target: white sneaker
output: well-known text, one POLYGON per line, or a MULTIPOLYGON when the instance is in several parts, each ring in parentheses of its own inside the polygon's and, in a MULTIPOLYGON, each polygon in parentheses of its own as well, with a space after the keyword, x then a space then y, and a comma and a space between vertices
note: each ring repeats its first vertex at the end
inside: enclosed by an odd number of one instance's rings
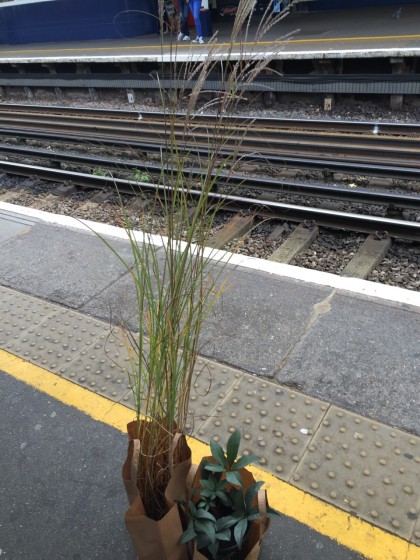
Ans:
POLYGON ((198 37, 191 42, 194 43, 204 44, 204 40, 203 37, 198 37))
POLYGON ((177 38, 179 42, 180 41, 184 40, 184 36, 185 37, 183 33, 181 32, 180 31, 177 38))
POLYGON ((189 41, 191 40, 190 37, 191 36, 185 35, 182 40, 185 41, 189 41))

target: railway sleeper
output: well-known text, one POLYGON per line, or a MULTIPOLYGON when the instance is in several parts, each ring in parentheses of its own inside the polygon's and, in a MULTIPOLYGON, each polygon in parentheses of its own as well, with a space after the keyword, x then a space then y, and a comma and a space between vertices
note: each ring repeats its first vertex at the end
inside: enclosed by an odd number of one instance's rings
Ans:
POLYGON ((52 194, 59 197, 69 197, 73 194, 77 192, 79 190, 77 186, 71 183, 70 184, 66 183, 62 183, 64 184, 60 185, 56 188, 53 190, 52 194))
POLYGON ((372 271, 383 259, 391 247, 392 241, 386 234, 378 234, 370 234, 366 239, 357 252, 341 273, 341 276, 357 278, 362 279, 367 278, 372 271))
POLYGON ((155 201, 153 197, 147 197, 143 198, 142 196, 136 196, 134 200, 126 209, 129 214, 136 212, 143 212, 153 207, 155 201))
POLYGON ((286 264, 290 263, 296 255, 303 251, 310 246, 310 244, 314 242, 319 232, 319 228, 311 222, 306 222, 298 225, 292 233, 270 256, 267 260, 286 264))
POLYGON ((235 239, 243 237, 253 226, 255 219, 254 215, 245 215, 238 213, 231 219, 218 231, 209 239, 209 246, 217 249, 221 249, 235 239))

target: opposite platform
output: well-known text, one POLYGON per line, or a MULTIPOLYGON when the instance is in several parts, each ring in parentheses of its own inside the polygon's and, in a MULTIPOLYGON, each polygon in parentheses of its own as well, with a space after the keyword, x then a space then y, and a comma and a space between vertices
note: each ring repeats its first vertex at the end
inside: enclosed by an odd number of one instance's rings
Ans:
MULTIPOLYGON (((257 22, 251 24, 248 35, 240 34, 233 48, 230 42, 232 22, 214 22, 215 44, 211 47, 215 56, 222 60, 229 55, 230 60, 237 58, 267 56, 278 60, 364 58, 418 56, 420 52, 419 43, 420 5, 406 5, 399 11, 397 6, 291 14, 274 26, 262 37, 256 38, 257 22)), ((210 45, 194 45, 176 42, 176 35, 164 35, 162 44, 159 35, 130 39, 110 40, 24 45, 0 46, 0 63, 7 63, 114 62, 154 62, 198 60, 208 56, 210 45)))

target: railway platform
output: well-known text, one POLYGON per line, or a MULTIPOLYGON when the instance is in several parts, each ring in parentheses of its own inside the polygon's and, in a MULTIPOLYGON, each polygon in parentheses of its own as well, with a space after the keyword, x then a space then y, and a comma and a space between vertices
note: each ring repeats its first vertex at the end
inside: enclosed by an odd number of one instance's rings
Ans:
MULTIPOLYGON (((418 560, 420 556, 420 398, 419 383, 420 293, 242 256, 234 255, 230 261, 230 286, 206 323, 190 411, 191 443, 195 460, 212 437, 224 444, 231 429, 242 430, 242 451, 260 456, 257 477, 265 479, 271 505, 281 512, 264 544, 261 560, 303 559, 352 560, 367 558, 382 560, 418 560)), ((123 230, 0 202, 0 419, 2 427, 0 537, 0 555, 10 559, 135 559, 122 523, 126 504, 119 477, 126 444, 124 426, 134 415, 125 371, 128 360, 114 320, 122 318, 135 329, 134 294, 128 275, 94 232, 104 235, 129 260, 130 250, 123 230)))
POLYGON ((195 60, 207 56, 210 49, 221 60, 227 57, 246 56, 247 51, 253 58, 269 55, 273 60, 332 59, 358 58, 411 57, 420 55, 419 40, 420 5, 406 5, 402 7, 395 5, 360 9, 298 13, 290 14, 273 27, 262 37, 256 35, 258 21, 251 24, 248 34, 241 33, 233 47, 230 43, 232 21, 218 21, 213 24, 214 41, 211 46, 176 43, 176 36, 163 35, 163 43, 159 35, 148 35, 144 37, 59 43, 42 43, 26 45, 0 45, 0 64, 11 64, 100 63, 154 62, 195 60))

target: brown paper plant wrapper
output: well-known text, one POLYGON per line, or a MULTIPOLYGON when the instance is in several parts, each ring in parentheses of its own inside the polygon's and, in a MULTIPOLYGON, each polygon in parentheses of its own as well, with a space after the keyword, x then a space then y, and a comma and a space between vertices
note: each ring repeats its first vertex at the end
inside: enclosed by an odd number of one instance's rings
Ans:
POLYGON ((187 477, 191 466, 191 451, 188 446, 184 435, 177 433, 174 438, 173 452, 175 467, 166 489, 165 496, 168 511, 161 520, 156 521, 147 516, 136 482, 140 455, 140 440, 131 437, 136 434, 137 422, 132 422, 126 427, 130 438, 127 457, 122 470, 123 480, 130 506, 125 516, 126 525, 139 560, 189 560, 186 545, 179 543, 183 530, 179 507, 175 502, 176 499, 185 498, 187 477))
MULTIPOLYGON (((260 519, 252 521, 247 536, 245 537, 241 551, 236 555, 233 560, 257 560, 259 556, 262 540, 270 525, 271 521, 267 516, 267 508, 268 504, 266 490, 260 489, 256 498, 258 505, 260 515, 260 519)), ((195 490, 200 488, 201 468, 201 463, 199 466, 193 465, 188 475, 187 486, 190 497, 195 490)), ((245 468, 239 471, 242 477, 244 493, 254 483, 256 482, 251 472, 245 468)), ((208 560, 205 556, 196 549, 191 556, 190 552, 190 560, 208 560)), ((200 499, 199 491, 194 496, 193 501, 197 503, 200 499)), ((214 459, 211 457, 207 457, 202 460, 209 462, 214 459)))

